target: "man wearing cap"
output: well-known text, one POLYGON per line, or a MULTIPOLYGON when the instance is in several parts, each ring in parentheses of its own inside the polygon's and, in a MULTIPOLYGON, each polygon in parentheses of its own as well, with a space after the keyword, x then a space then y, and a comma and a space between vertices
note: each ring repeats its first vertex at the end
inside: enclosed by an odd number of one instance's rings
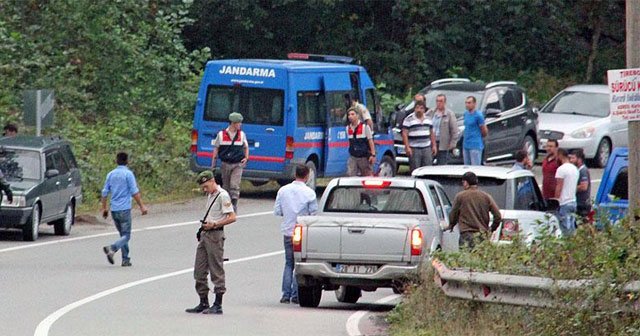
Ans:
POLYGON ((199 240, 196 251, 194 269, 195 289, 200 298, 200 303, 194 307, 184 310, 189 313, 222 314, 222 296, 226 292, 225 281, 225 273, 223 268, 224 242, 225 237, 223 227, 236 221, 236 217, 229 194, 217 184, 211 171, 202 171, 197 178, 197 182, 207 195, 206 214, 201 226, 202 231, 199 235, 199 240), (210 308, 208 297, 209 289, 207 275, 209 274, 214 285, 215 301, 210 308))
POLYGON ((249 149, 246 135, 241 129, 241 124, 244 118, 240 113, 234 112, 229 115, 230 125, 224 130, 218 132, 214 142, 214 149, 212 155, 212 162, 211 167, 214 171, 216 164, 216 158, 219 156, 222 162, 221 171, 223 188, 229 192, 235 213, 237 210, 237 204, 240 193, 240 186, 243 169, 247 162, 249 157, 249 149))
POLYGON ((466 246, 473 250, 476 241, 485 240, 489 233, 494 231, 498 228, 502 218, 498 206, 492 197, 488 194, 478 189, 478 180, 476 175, 472 172, 465 172, 462 177, 463 190, 456 195, 453 204, 449 217, 450 226, 446 229, 452 230, 456 223, 460 225, 459 247, 466 246), (493 222, 489 228, 489 213, 493 214, 493 222))

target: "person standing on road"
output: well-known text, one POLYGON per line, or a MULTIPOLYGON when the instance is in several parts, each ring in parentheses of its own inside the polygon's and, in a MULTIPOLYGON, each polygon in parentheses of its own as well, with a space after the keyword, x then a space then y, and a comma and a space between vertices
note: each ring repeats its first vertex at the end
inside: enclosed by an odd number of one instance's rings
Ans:
POLYGON ((542 165, 542 178, 543 176, 542 191, 543 197, 546 201, 546 199, 551 199, 555 197, 556 186, 556 182, 555 175, 560 163, 557 157, 558 145, 558 141, 554 139, 549 139, 546 144, 545 147, 547 154, 543 160, 542 165))
POLYGON ((369 126, 361 122, 355 109, 351 107, 348 111, 348 115, 349 125, 345 127, 349 141, 349 152, 347 176, 373 176, 373 164, 375 163, 376 153, 374 144, 372 131, 369 126))
POLYGON ((427 117, 432 120, 433 128, 435 134, 437 153, 435 157, 437 165, 447 165, 450 155, 451 150, 455 149, 458 141, 458 131, 457 120, 454 112, 446 108, 446 96, 443 94, 439 94, 436 98, 436 109, 430 109, 427 113, 427 117))
POLYGON ((202 171, 197 178, 197 182, 207 195, 206 214, 201 226, 202 230, 198 236, 198 242, 195 259, 194 270, 195 288, 201 302, 194 307, 184 310, 188 313, 223 314, 222 305, 222 298, 226 291, 225 280, 225 274, 223 266, 224 256, 224 226, 235 222, 236 218, 231 199, 228 193, 215 182, 213 171, 202 171), (214 285, 215 301, 210 308, 208 297, 209 289, 207 277, 209 274, 214 285))
POLYGON ((463 134, 463 157, 464 165, 482 165, 482 155, 484 147, 483 139, 488 135, 488 131, 482 111, 476 110, 476 97, 470 96, 465 99, 464 126, 465 126, 463 134))
POLYGON ((128 243, 130 239, 132 222, 131 217, 131 198, 134 199, 140 208, 142 215, 146 215, 148 210, 142 201, 141 195, 137 185, 135 176, 131 170, 127 167, 128 163, 128 154, 124 152, 119 152, 116 156, 116 162, 118 166, 108 174, 101 194, 102 212, 103 219, 107 219, 109 213, 107 209, 107 197, 111 194, 110 208, 112 217, 116 227, 120 235, 119 239, 109 246, 104 246, 103 251, 106 255, 109 263, 114 264, 113 256, 118 250, 122 250, 122 261, 121 266, 125 267, 132 266, 129 255, 129 248, 128 243))
POLYGON ((574 215, 576 211, 576 193, 579 176, 578 168, 573 164, 569 162, 569 158, 566 150, 561 148, 557 150, 557 156, 561 164, 558 168, 555 176, 556 182, 555 197, 559 202, 558 216, 560 220, 560 228, 563 236, 570 236, 575 230, 575 220, 574 215))
POLYGON ((218 132, 214 142, 214 147, 212 157, 211 169, 214 170, 216 165, 216 158, 219 156, 222 162, 221 168, 222 182, 223 188, 229 192, 235 213, 237 213, 237 205, 240 194, 240 186, 243 169, 247 164, 249 157, 249 147, 246 135, 241 129, 243 117, 240 113, 234 112, 229 115, 230 125, 224 130, 218 132))
POLYGON ((472 172, 466 172, 462 177, 463 190, 456 195, 453 204, 449 217, 450 226, 446 229, 452 230, 456 223, 460 225, 459 247, 466 246, 470 249, 474 248, 475 242, 485 240, 490 232, 497 230, 502 219, 498 206, 492 197, 478 188, 478 180, 476 175, 472 172), (489 228, 489 213, 493 214, 493 222, 489 228))
POLYGON ((570 153, 569 158, 570 162, 578 168, 579 173, 579 177, 576 194, 577 214, 584 219, 591 213, 591 186, 590 173, 588 167, 584 164, 585 158, 584 151, 581 149, 575 149, 570 153))
POLYGON ((424 166, 432 165, 433 161, 432 157, 437 155, 436 140, 431 121, 426 115, 426 104, 422 101, 416 101, 413 113, 408 115, 403 121, 402 134, 403 141, 406 153, 409 158, 410 169, 410 173, 417 168, 424 166))
POLYGON ((279 303, 298 303, 298 288, 294 273, 295 264, 294 259, 292 237, 298 216, 313 215, 318 211, 318 205, 316 195, 314 191, 305 184, 309 175, 309 168, 304 165, 297 165, 295 172, 296 180, 291 183, 281 187, 278 191, 274 207, 274 215, 283 217, 283 221, 281 225, 281 231, 283 235, 285 254, 285 265, 282 280, 282 296, 279 303))
POLYGON ((531 170, 533 165, 530 159, 526 150, 518 150, 514 155, 515 162, 513 166, 512 165, 512 170, 531 170))

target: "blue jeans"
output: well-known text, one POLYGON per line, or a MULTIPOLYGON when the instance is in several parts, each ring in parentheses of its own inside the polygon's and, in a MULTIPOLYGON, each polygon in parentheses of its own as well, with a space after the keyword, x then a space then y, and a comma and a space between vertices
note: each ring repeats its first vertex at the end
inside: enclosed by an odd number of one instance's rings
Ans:
POLYGON ((571 235, 575 232, 576 226, 575 214, 576 210, 576 202, 571 202, 566 204, 562 205, 558 208, 558 215, 560 222, 560 229, 563 236, 567 236, 571 235))
POLYGON ((482 149, 463 149, 463 155, 464 165, 482 165, 482 149))
POLYGON ((285 251, 285 266, 283 274, 282 283, 282 297, 291 299, 292 298, 298 298, 298 286, 297 281, 294 275, 294 268, 295 266, 293 249, 292 238, 291 236, 283 236, 284 247, 285 251))
POLYGON ((111 250, 116 251, 122 249, 122 261, 129 261, 129 250, 128 243, 130 239, 131 235, 131 210, 123 210, 121 211, 112 211, 111 213, 116 227, 120 235, 120 239, 119 239, 111 245, 111 250))

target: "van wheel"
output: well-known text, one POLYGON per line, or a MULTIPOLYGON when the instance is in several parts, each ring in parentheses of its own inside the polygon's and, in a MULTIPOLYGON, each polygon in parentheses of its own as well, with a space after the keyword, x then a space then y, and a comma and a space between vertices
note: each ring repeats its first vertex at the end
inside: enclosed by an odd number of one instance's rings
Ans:
POLYGON ((33 241, 37 240, 38 236, 38 232, 40 221, 40 211, 39 206, 36 202, 33 207, 32 212, 28 221, 23 228, 23 241, 33 241))
POLYGON ((250 181, 251 184, 256 187, 262 186, 268 183, 270 181, 250 181))
POLYGON ((309 307, 313 308, 318 307, 321 299, 322 292, 322 288, 320 285, 306 286, 302 286, 298 285, 298 291, 299 305, 302 307, 309 307))
POLYGON ((340 302, 347 303, 356 303, 361 296, 361 289, 357 287, 349 286, 340 286, 335 292, 336 299, 340 302))
POLYGON ((379 165, 379 171, 378 176, 383 177, 391 177, 395 176, 396 172, 397 172, 396 163, 392 157, 388 155, 384 155, 379 165))
POLYGON ((315 191, 316 189, 316 183, 317 171, 315 163, 312 161, 308 161, 307 160, 306 165, 309 169, 309 175, 306 183, 311 189, 315 191))
POLYGON ((594 158, 595 164, 596 162, 597 167, 601 168, 605 168, 607 164, 611 151, 612 148, 610 140, 606 138, 603 138, 600 142, 597 148, 596 154, 594 158))
POLYGON ((57 220, 53 222, 54 226, 54 231, 56 235, 60 235, 65 236, 70 235, 71 227, 74 223, 75 209, 73 202, 69 202, 66 208, 65 213, 65 217, 61 219, 57 220))

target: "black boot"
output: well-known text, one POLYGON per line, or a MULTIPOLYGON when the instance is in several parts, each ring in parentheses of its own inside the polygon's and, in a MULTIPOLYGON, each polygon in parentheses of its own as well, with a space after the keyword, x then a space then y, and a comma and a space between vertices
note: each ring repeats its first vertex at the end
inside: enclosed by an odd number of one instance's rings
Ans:
POLYGON ((189 313, 201 313, 206 310, 209 309, 209 305, 208 298, 205 297, 200 299, 200 303, 196 306, 192 308, 185 309, 186 312, 189 313))
POLYGON ((207 314, 215 314, 219 315, 223 314, 222 306, 222 300, 223 294, 219 293, 216 293, 215 298, 214 304, 207 310, 206 310, 202 313, 207 314))
POLYGON ((234 209, 234 212, 237 213, 237 207, 238 199, 234 198, 232 198, 231 201, 232 204, 234 209))

